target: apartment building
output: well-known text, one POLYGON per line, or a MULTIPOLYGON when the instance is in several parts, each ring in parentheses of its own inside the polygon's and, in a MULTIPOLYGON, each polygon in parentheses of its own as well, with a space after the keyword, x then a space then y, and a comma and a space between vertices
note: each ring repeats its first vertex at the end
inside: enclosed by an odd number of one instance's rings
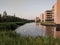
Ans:
POLYGON ((60 0, 56 0, 56 2, 53 7, 54 19, 54 23, 59 24, 60 24, 60 0))
POLYGON ((47 10, 42 14, 41 15, 41 22, 54 22, 54 19, 52 13, 53 15, 52 10, 47 10))
POLYGON ((52 10, 46 10, 45 13, 45 22, 53 22, 54 20, 52 10))
POLYGON ((44 22, 45 22, 44 17, 46 16, 43 14, 44 13, 40 14, 40 18, 41 20, 39 21, 44 22))
POLYGON ((39 17, 36 17, 35 20, 36 23, 40 22, 40 21, 39 17))
POLYGON ((44 22, 53 22, 58 25, 60 25, 60 0, 56 0, 56 3, 53 5, 52 10, 47 10, 44 12, 44 16, 42 13, 42 17, 44 17, 40 19, 43 20, 40 22, 43 22, 44 19, 44 22))

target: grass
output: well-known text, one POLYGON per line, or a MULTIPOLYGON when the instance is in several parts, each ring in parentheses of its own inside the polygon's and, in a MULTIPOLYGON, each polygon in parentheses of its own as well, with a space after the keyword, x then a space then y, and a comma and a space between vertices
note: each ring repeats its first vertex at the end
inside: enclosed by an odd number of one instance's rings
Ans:
POLYGON ((0 31, 3 30, 14 30, 19 26, 24 25, 24 24, 29 22, 25 21, 23 22, 0 22, 0 31))
POLYGON ((56 24, 53 22, 41 22, 41 25, 51 26, 55 26, 56 24))
POLYGON ((5 23, 0 23, 0 31, 3 30, 13 30, 17 28, 17 27, 22 25, 26 23, 24 22, 11 22, 7 23, 9 22, 3 22, 5 23))
POLYGON ((60 45, 60 39, 55 39, 52 37, 41 37, 39 36, 35 38, 31 37, 21 37, 20 35, 13 31, 0 31, 0 45, 56 45, 56 44, 60 45))
POLYGON ((56 40, 55 38, 52 37, 40 37, 39 35, 38 37, 34 38, 30 36, 29 37, 24 36, 24 37, 20 36, 20 34, 18 34, 14 31, 15 28, 17 28, 19 25, 22 25, 25 24, 25 22, 9 22, 8 24, 6 21, 5 23, 0 23, 0 45, 56 45, 57 44, 57 45, 60 45, 60 39, 57 38, 56 40), (12 31, 13 30, 13 31, 12 31))

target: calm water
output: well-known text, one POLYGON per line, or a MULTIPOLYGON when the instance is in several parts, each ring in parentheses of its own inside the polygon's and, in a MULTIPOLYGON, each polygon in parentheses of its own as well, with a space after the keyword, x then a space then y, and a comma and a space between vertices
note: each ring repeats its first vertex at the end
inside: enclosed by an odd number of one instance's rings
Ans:
POLYGON ((34 36, 32 37, 41 36, 49 36, 49 35, 54 37, 57 38, 55 37, 60 37, 60 27, 47 26, 43 26, 38 23, 37 24, 35 23, 28 23, 24 25, 17 28, 16 31, 18 33, 23 36, 34 36))

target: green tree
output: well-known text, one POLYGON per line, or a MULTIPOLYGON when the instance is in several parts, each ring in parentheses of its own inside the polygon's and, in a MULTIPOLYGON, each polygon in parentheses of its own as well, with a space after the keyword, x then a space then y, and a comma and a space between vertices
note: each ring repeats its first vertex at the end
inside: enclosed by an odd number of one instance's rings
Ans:
POLYGON ((16 17, 15 14, 14 12, 14 17, 16 17))
POLYGON ((3 13, 3 16, 7 16, 7 12, 5 10, 3 13))
POLYGON ((0 23, 1 21, 1 13, 0 15, 0 23))

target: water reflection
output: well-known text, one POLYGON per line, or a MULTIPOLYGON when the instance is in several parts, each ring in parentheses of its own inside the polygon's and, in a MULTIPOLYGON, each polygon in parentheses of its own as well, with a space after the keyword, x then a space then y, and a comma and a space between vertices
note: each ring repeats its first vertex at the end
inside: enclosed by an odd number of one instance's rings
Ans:
POLYGON ((44 26, 46 27, 45 30, 46 30, 45 35, 48 36, 53 36, 55 38, 60 38, 60 26, 44 26))
POLYGON ((55 38, 60 38, 60 26, 55 27, 57 26, 45 26, 41 25, 38 23, 28 23, 16 29, 16 32, 19 33, 24 36, 34 36, 32 37, 41 36, 53 36, 55 38))
POLYGON ((55 39, 56 38, 60 38, 60 26, 56 26, 58 27, 55 27, 54 34, 55 39))
POLYGON ((54 28, 55 27, 47 26, 46 25, 46 29, 44 30, 46 30, 45 35, 48 36, 52 36, 54 31, 53 32, 54 28))

